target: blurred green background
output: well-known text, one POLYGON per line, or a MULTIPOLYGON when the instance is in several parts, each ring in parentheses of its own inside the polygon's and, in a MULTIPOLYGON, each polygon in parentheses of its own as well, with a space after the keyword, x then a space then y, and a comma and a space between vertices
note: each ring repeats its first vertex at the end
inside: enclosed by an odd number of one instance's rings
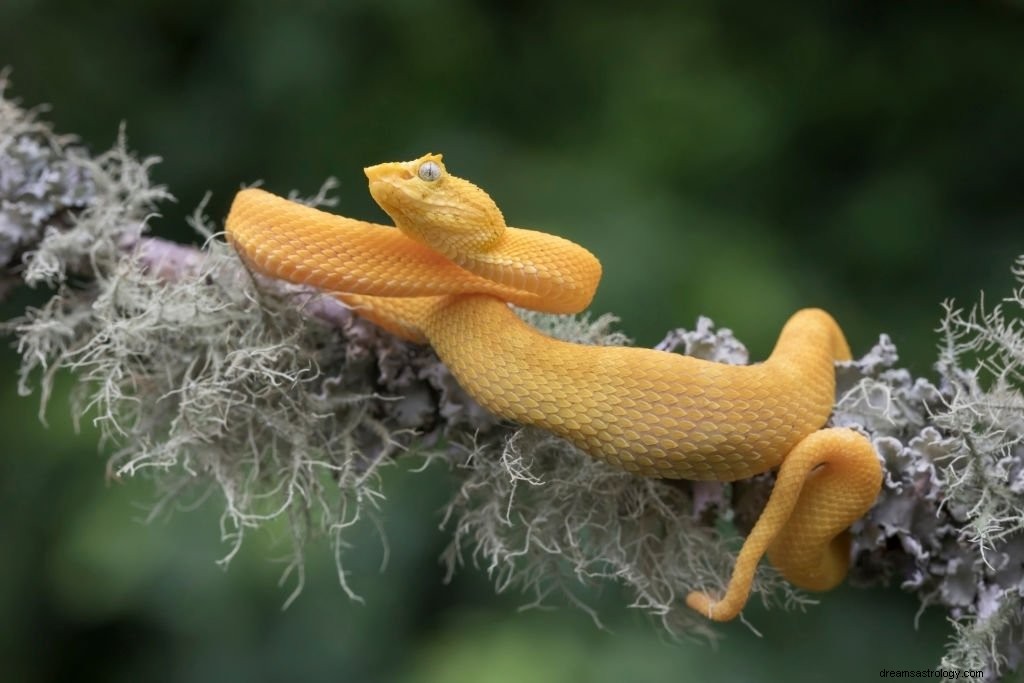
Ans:
MULTIPOLYGON (((264 179, 271 190, 312 192, 330 174, 341 180, 339 212, 383 221, 366 192, 362 166, 443 151, 450 170, 489 189, 511 224, 563 233, 600 256, 606 273, 593 310, 615 312, 638 343, 648 345, 703 313, 734 329, 761 359, 789 313, 802 306, 824 305, 842 322, 856 352, 888 331, 915 372, 930 372, 942 299, 974 300, 978 290, 1006 291, 1012 259, 1024 250, 1021 180, 1024 176, 1024 9, 999 2, 651 3, 629 10, 620 3, 342 2, 4 0, 0 5, 0 64, 13 66, 14 94, 28 104, 51 103, 49 119, 99 152, 110 146, 123 119, 135 150, 165 157, 153 174, 178 197, 151 226, 159 235, 194 241, 183 220, 209 190, 211 215, 222 217, 238 184, 264 179)), ((658 627, 628 609, 614 586, 597 595, 607 632, 574 609, 517 613, 524 596, 495 596, 483 571, 468 568, 444 586, 438 511, 454 485, 447 472, 387 474, 385 515, 392 559, 381 573, 381 548, 367 528, 355 533, 349 579, 367 603, 345 599, 323 543, 310 547, 306 591, 290 609, 280 609, 292 586, 277 587, 282 549, 270 534, 252 539, 226 572, 220 570, 216 501, 146 526, 140 522, 152 494, 144 483, 107 484, 94 432, 73 433, 62 395, 51 406, 49 430, 38 425, 35 400, 16 397, 13 351, 4 351, 0 483, 0 599, 2 680, 205 681, 637 681, 872 680, 884 668, 920 668, 936 664, 949 632, 939 611, 926 611, 915 630, 916 601, 894 589, 834 591, 807 613, 746 612, 763 637, 729 624, 718 647, 665 644, 658 627)))

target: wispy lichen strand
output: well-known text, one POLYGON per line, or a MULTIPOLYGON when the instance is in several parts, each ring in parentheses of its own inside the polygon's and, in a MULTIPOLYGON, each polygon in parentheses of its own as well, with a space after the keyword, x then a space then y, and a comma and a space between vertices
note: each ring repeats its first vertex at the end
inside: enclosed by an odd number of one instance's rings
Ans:
MULTIPOLYGON (((588 609, 581 586, 616 582, 632 593, 632 604, 655 615, 674 636, 712 635, 705 622, 681 606, 689 589, 720 586, 728 575, 738 537, 717 534, 725 522, 745 531, 757 516, 773 481, 770 474, 730 485, 641 479, 604 465, 549 434, 501 422, 473 402, 429 349, 398 342, 323 295, 254 278, 220 239, 209 239, 201 251, 145 236, 147 221, 170 196, 148 180, 153 159, 137 160, 120 137, 111 151, 93 158, 6 97, 0 77, 0 277, 52 289, 49 301, 5 326, 16 334, 22 361, 19 389, 39 392, 44 408, 59 370, 74 372, 73 416, 93 418, 112 447, 112 476, 145 476, 158 491, 154 514, 200 497, 219 498, 228 561, 251 531, 267 524, 287 524, 298 589, 302 584, 303 546, 311 537, 328 537, 335 545, 340 581, 352 596, 342 562, 347 529, 359 519, 382 513, 378 469, 411 449, 444 462, 462 476, 444 512, 453 541, 444 557, 452 571, 468 560, 487 569, 499 589, 525 590, 536 602, 558 593, 588 609)), ((1005 671, 1020 668, 1024 579, 1024 330, 1024 257, 1014 267, 1019 286, 996 307, 946 308, 936 379, 917 378, 897 366, 896 348, 885 335, 865 357, 839 367, 839 398, 832 423, 860 429, 872 439, 886 466, 884 489, 872 511, 854 527, 854 583, 891 582, 919 595, 923 606, 946 610, 956 627, 943 666, 1005 671)), ((728 332, 701 318, 695 330, 671 332, 658 348, 731 363, 748 363, 746 349, 728 332)), ((530 323, 555 336, 582 343, 625 344, 610 318, 589 319, 522 313, 530 323)), ((807 599, 763 566, 754 589, 769 604, 794 604, 807 599)), ((218 229, 198 213, 192 222, 205 239, 218 229)), ((310 202, 328 202, 328 184, 310 202)))
POLYGON ((949 301, 940 329, 942 339, 937 367, 946 383, 943 409, 934 414, 934 425, 950 434, 950 456, 942 460, 941 480, 944 485, 945 509, 957 524, 957 539, 973 551, 957 561, 951 559, 947 574, 959 578, 969 602, 960 593, 951 610, 956 625, 956 638, 944 661, 948 664, 985 661, 988 665, 1018 671, 1024 663, 1024 256, 1020 256, 1012 270, 1017 286, 995 306, 987 307, 983 298, 966 312, 949 301))

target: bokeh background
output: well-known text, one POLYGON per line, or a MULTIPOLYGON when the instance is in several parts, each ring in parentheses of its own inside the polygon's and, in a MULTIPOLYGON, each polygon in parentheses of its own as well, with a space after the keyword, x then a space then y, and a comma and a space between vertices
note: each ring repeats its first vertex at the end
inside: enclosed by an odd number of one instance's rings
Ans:
MULTIPOLYGON (((858 351, 887 331, 916 373, 930 372, 942 299, 975 300, 978 290, 1006 291, 1012 259, 1023 251, 1024 6, 1010 2, 647 3, 561 2, 287 2, 168 0, 3 0, 0 4, 0 65, 13 66, 14 94, 28 104, 50 103, 49 119, 97 152, 110 147, 123 120, 134 149, 165 158, 153 174, 178 197, 151 223, 155 234, 198 243, 183 221, 209 190, 211 215, 222 218, 237 186, 262 178, 271 190, 313 192, 328 175, 339 178, 340 211, 359 218, 384 220, 366 193, 362 166, 442 151, 451 170, 489 189, 511 224, 559 232, 591 248, 604 262, 605 276, 593 310, 615 312, 637 343, 649 345, 704 313, 736 332, 762 358, 787 315, 801 306, 822 305, 835 313, 858 351)), ((288 610, 280 609, 294 584, 278 585, 282 547, 272 533, 252 539, 225 572, 214 563, 228 550, 218 541, 217 501, 143 525, 151 493, 142 481, 111 485, 104 479, 104 454, 88 424, 75 434, 62 396, 55 397, 46 429, 36 420, 37 399, 16 396, 14 351, 3 350, 0 387, 0 678, 13 681, 389 681, 431 683, 520 681, 872 680, 881 668, 921 668, 936 664, 949 631, 940 611, 924 611, 896 589, 838 590, 804 614, 747 610, 760 638, 740 623, 724 627, 718 646, 666 643, 658 627, 629 609, 613 585, 595 595, 606 630, 572 607, 520 613, 523 595, 495 595, 484 571, 468 566, 447 586, 437 559, 446 542, 438 511, 454 485, 448 472, 388 472, 385 516, 391 559, 381 571, 382 549, 368 528, 355 531, 350 581, 366 603, 350 602, 339 588, 325 543, 311 544, 305 592, 288 610)))

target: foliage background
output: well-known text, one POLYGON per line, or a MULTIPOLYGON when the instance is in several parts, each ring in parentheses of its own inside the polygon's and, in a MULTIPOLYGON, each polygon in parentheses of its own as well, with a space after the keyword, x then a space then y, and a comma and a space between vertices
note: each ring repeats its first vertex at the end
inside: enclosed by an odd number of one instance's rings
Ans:
MULTIPOLYGON (((209 189, 212 215, 223 216, 238 184, 262 178, 271 190, 312 192, 330 174, 341 179, 339 211, 383 221, 366 192, 361 166, 442 150, 452 171, 489 189, 512 224, 559 232, 587 246, 603 260, 606 274, 593 310, 617 312, 627 333, 646 346, 704 312, 735 331, 762 358, 789 312, 815 304, 834 311, 857 350, 889 331, 916 372, 928 372, 941 299, 973 300, 978 290, 1006 291, 1012 258, 1021 252, 1024 83, 1015 67, 1024 61, 1024 13, 1013 4, 894 2, 745 4, 702 1, 627 9, 616 3, 500 3, 334 2, 5 0, 0 6, 0 63, 14 66, 15 94, 29 104, 50 102, 57 130, 77 133, 96 152, 110 146, 122 119, 138 152, 166 157, 154 173, 179 199, 151 224, 156 234, 194 241, 183 220, 209 189)), ((338 589, 326 548, 314 547, 306 592, 289 610, 279 609, 291 588, 278 588, 275 538, 249 544, 226 573, 219 570, 215 504, 142 526, 149 491, 141 483, 107 484, 91 430, 75 435, 58 399, 45 430, 36 422, 34 401, 15 396, 13 353, 4 351, 0 457, 0 609, 5 619, 0 654, 9 680, 112 680, 576 681, 673 680, 713 669, 718 680, 865 680, 884 668, 921 668, 937 663, 947 631, 940 613, 925 612, 914 631, 916 603, 894 589, 838 590, 807 614, 748 613, 763 638, 734 623, 718 647, 664 644, 655 627, 622 607, 613 586, 604 594, 606 632, 572 609, 518 614, 519 595, 495 597, 483 571, 468 569, 446 586, 437 559, 445 543, 437 512, 453 482, 444 470, 413 475, 395 468, 386 481, 389 563, 365 528, 351 579, 367 604, 351 604, 338 589)), ((9 303, 6 319, 31 297, 9 303)))

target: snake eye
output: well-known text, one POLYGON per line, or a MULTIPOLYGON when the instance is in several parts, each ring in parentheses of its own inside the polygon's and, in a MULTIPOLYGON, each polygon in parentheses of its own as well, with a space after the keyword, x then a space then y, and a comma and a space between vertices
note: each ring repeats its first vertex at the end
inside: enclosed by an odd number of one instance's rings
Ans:
POLYGON ((426 161, 418 168, 418 175, 421 180, 428 182, 433 182, 440 178, 441 174, 441 168, 435 161, 426 161))

